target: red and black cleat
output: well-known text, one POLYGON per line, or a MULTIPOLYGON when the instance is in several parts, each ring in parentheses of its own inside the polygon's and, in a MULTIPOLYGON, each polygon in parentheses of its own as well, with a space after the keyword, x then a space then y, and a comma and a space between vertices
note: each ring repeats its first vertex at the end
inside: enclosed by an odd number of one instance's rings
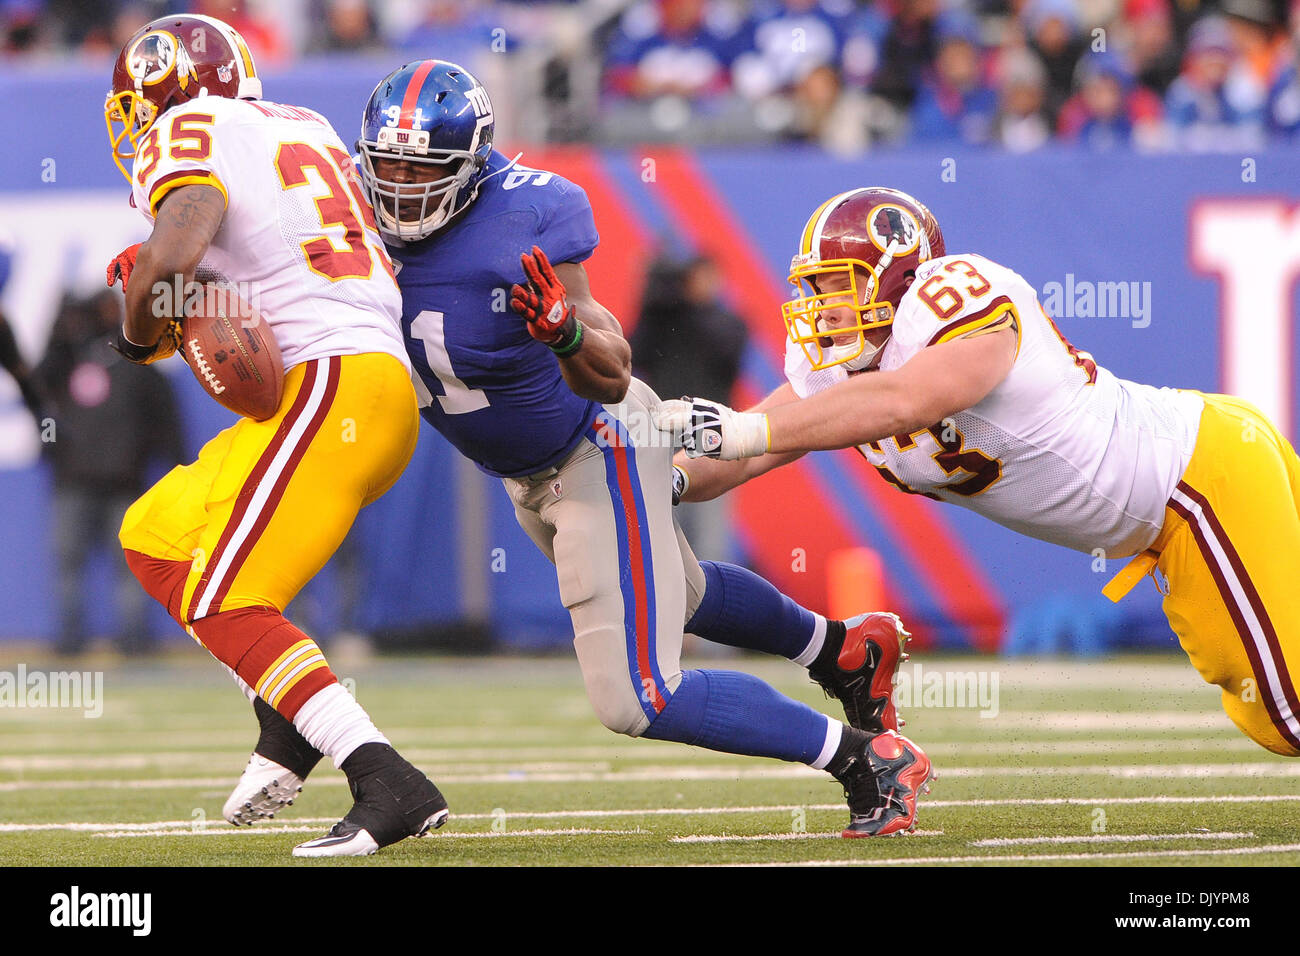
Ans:
POLYGON ((828 694, 841 700, 849 726, 874 734, 896 730, 906 722, 898 718, 893 697, 893 682, 900 663, 908 658, 903 647, 911 638, 898 616, 889 612, 873 612, 845 620, 846 634, 835 663, 823 669, 809 668, 810 677, 828 694))
POLYGON ((888 835, 915 830, 919 794, 930 792, 930 781, 936 777, 930 759, 915 743, 895 732, 887 731, 871 738, 862 751, 837 778, 844 787, 850 810, 850 823, 841 835, 847 839, 888 835))

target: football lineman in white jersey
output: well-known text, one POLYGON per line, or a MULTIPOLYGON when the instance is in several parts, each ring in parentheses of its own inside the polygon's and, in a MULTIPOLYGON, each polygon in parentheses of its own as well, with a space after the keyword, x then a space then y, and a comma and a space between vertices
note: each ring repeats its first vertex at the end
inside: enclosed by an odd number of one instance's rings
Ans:
POLYGON ((785 384, 748 413, 703 399, 665 402, 658 413, 659 426, 681 435, 685 455, 678 458, 685 500, 705 500, 814 450, 856 447, 898 489, 961 505, 1022 533, 1089 553, 1099 548, 1110 557, 1137 556, 1103 591, 1117 601, 1147 573, 1159 568, 1167 582, 1163 609, 1200 676, 1221 688, 1223 708, 1244 734, 1275 753, 1300 756, 1300 703, 1290 671, 1300 668, 1300 603, 1293 588, 1300 562, 1300 462, 1290 444, 1256 408, 1236 398, 1139 384, 1117 378, 1063 338, 1024 277, 977 254, 947 255, 939 225, 925 205, 896 190, 866 187, 831 197, 807 221, 789 277, 800 293, 782 308, 789 335, 785 384))

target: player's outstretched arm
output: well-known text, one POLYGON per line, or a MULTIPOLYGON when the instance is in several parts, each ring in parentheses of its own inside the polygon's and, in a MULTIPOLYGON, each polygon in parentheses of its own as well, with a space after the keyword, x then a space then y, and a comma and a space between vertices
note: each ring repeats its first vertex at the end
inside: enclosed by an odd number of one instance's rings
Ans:
POLYGON ((859 374, 803 401, 774 408, 767 415, 769 453, 801 452, 852 447, 894 435, 913 433, 977 404, 1008 375, 1015 358, 1018 339, 1016 330, 1009 328, 994 333, 961 339, 925 348, 896 370, 859 374))
POLYGON ((732 460, 852 447, 891 436, 916 432, 978 403, 1006 376, 1014 362, 1018 338, 1013 328, 927 347, 897 370, 862 373, 802 401, 776 406, 767 411, 738 412, 708 399, 692 398, 662 402, 655 412, 656 426, 679 437, 685 452, 692 458, 732 460))
MULTIPOLYGON (((726 461, 708 458, 689 458, 685 452, 678 452, 673 463, 686 473, 687 486, 681 497, 682 501, 704 501, 713 499, 738 486, 769 471, 798 459, 804 452, 791 452, 783 454, 765 454, 757 457, 726 461)), ((761 412, 799 400, 792 387, 787 382, 747 411, 761 412)))
POLYGON ((631 348, 616 317, 592 297, 585 268, 579 263, 561 263, 555 266, 556 274, 567 290, 568 300, 576 311, 576 318, 584 326, 584 340, 582 348, 574 354, 560 359, 561 372, 570 388, 581 397, 607 404, 621 402, 631 381, 631 348))
MULTIPOLYGON (((151 237, 139 247, 132 262, 121 262, 125 253, 113 262, 124 285, 126 300, 125 336, 130 343, 148 347, 156 344, 172 319, 179 316, 182 303, 175 301, 178 289, 183 291, 194 276, 195 270, 220 226, 225 213, 226 201, 221 191, 210 185, 196 184, 176 188, 162 198, 151 237)), ((113 266, 110 266, 110 286, 114 280, 113 266)))
POLYGON ((521 262, 528 284, 515 284, 511 291, 511 308, 527 322, 530 335, 548 346, 556 354, 564 379, 574 393, 584 398, 608 404, 622 401, 631 380, 631 350, 615 317, 592 297, 587 275, 583 265, 565 261, 553 267, 540 247, 534 246, 531 253, 522 254, 521 262))

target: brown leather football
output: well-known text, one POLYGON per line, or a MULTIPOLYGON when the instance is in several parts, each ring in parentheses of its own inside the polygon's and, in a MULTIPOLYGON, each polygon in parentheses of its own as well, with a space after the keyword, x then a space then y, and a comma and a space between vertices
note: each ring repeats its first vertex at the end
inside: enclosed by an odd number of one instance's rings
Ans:
POLYGON ((189 297, 182 325, 181 354, 204 389, 223 406, 240 415, 259 421, 272 417, 279 408, 283 393, 283 367, 280 351, 269 324, 228 286, 208 282, 203 286, 202 295, 189 297))

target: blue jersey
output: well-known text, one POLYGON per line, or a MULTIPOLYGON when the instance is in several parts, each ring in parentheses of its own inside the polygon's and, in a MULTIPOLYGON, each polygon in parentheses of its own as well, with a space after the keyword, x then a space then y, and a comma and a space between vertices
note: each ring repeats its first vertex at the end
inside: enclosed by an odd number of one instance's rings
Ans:
POLYGON ((598 410, 596 403, 579 397, 566 385, 553 352, 530 336, 525 321, 509 308, 510 286, 526 282, 519 256, 539 245, 552 263, 581 262, 591 255, 599 241, 589 203, 583 189, 553 173, 517 166, 500 173, 510 162, 497 152, 492 153, 478 198, 449 226, 421 242, 389 247, 402 294, 405 343, 415 372, 424 385, 421 414, 460 451, 486 471, 497 476, 516 477, 541 471, 558 463, 577 445, 598 410))

